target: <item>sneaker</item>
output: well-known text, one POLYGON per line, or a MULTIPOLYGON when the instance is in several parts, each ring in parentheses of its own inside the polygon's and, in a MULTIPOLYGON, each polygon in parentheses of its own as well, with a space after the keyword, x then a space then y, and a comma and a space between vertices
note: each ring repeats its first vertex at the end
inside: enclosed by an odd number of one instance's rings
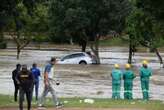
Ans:
POLYGON ((56 108, 62 108, 64 105, 63 104, 59 102, 59 103, 56 104, 56 108))

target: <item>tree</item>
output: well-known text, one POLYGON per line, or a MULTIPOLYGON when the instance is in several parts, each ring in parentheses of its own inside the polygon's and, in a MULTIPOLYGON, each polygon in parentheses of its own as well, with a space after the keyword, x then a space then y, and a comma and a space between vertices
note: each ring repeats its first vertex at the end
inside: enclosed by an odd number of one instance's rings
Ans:
POLYGON ((149 32, 146 32, 150 34, 146 36, 145 35, 144 40, 148 42, 146 42, 142 41, 141 43, 142 45, 147 47, 151 49, 151 50, 155 52, 158 57, 160 62, 163 66, 164 67, 163 61, 161 56, 157 48, 161 46, 160 42, 162 38, 163 40, 164 38, 164 10, 163 12, 164 8, 164 1, 162 0, 155 0, 157 1, 151 0, 137 0, 136 3, 137 8, 141 9, 142 10, 144 14, 144 19, 145 17, 144 21, 145 25, 149 32))
POLYGON ((3 33, 5 25, 7 24, 8 18, 8 9, 7 0, 1 0, 0 3, 1 1, 0 6, 0 48, 5 48, 6 47, 6 43, 4 41, 4 37, 3 33))
POLYGON ((27 23, 30 23, 29 30, 34 33, 36 34, 33 34, 33 41, 37 43, 40 49, 40 44, 43 42, 48 41, 50 40, 48 34, 49 27, 48 24, 48 4, 46 1, 45 3, 41 3, 37 5, 34 11, 34 15, 33 15, 31 20, 27 23))
POLYGON ((90 46, 92 50, 95 54, 97 58, 97 63, 99 64, 100 63, 99 54, 99 40, 101 36, 106 36, 111 31, 115 31, 119 33, 124 29, 125 20, 131 9, 131 5, 128 0, 51 0, 49 12, 50 12, 50 30, 51 36, 66 37, 66 38, 71 37, 75 37, 81 41, 86 41, 81 44, 86 43, 90 44, 90 46))
POLYGON ((137 25, 139 20, 139 16, 141 12, 134 6, 133 7, 131 14, 127 17, 126 22, 126 26, 125 33, 129 36, 124 36, 127 38, 122 37, 122 39, 127 41, 129 44, 129 52, 128 63, 131 64, 132 62, 132 57, 134 54, 135 51, 136 53, 136 47, 141 44, 139 43, 141 38, 140 37, 142 36, 138 36, 139 31, 140 32, 138 25, 137 25))
POLYGON ((146 13, 150 15, 151 16, 153 16, 156 20, 160 21, 158 22, 164 21, 164 10, 163 12, 164 8, 164 1, 162 0, 154 0, 156 1, 152 0, 137 0, 136 2, 136 6, 141 9, 146 13))
MULTIPOLYGON (((0 32, 6 31, 9 32, 9 33, 15 42, 17 46, 17 59, 19 59, 19 55, 21 51, 24 47, 28 45, 28 44, 31 40, 31 39, 36 33, 33 29, 32 27, 34 15, 34 9, 35 9, 37 4, 43 2, 47 0, 18 0, 20 1, 12 0, 6 0, 1 2, 1 6, 2 8, 0 10, 0 24, 1 30, 0 32), (6 18, 8 19, 5 19, 6 18), (2 30, 3 29, 5 30, 2 30)), ((35 31, 37 29, 36 27, 35 31)))
MULTIPOLYGON (((140 8, 134 6, 133 11, 129 17, 128 16, 127 23, 127 32, 129 36, 129 40, 130 44, 129 49, 132 45, 134 46, 141 45, 150 49, 154 51, 152 52, 155 52, 159 59, 161 64, 163 64, 163 61, 157 48, 161 46, 162 44, 161 42, 160 44, 161 36, 161 31, 160 27, 156 21, 155 21, 153 16, 151 16, 145 12, 140 8)), ((129 51, 129 61, 131 60, 130 55, 131 57, 131 52, 129 51)))

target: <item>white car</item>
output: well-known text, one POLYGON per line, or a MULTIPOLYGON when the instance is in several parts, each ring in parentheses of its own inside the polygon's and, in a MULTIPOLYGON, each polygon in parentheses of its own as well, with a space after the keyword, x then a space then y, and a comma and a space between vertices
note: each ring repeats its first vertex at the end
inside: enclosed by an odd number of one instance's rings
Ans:
POLYGON ((57 63, 60 64, 92 64, 93 62, 93 61, 92 57, 88 54, 84 52, 78 52, 80 53, 76 53, 68 55, 60 59, 57 63))

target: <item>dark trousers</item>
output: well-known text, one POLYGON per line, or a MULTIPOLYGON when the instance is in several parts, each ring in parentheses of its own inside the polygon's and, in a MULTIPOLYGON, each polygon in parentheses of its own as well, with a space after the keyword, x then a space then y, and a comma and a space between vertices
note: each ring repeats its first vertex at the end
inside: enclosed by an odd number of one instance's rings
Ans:
POLYGON ((32 109, 31 108, 32 95, 32 91, 30 90, 25 90, 21 88, 20 87, 19 96, 19 109, 22 110, 23 110, 23 107, 24 95, 26 95, 27 103, 28 110, 32 109))
POLYGON ((17 101, 17 97, 19 88, 19 86, 15 81, 14 84, 15 89, 14 94, 14 101, 17 101))
MULTIPOLYGON (((39 85, 39 81, 35 81, 33 88, 33 93, 35 89, 35 99, 38 100, 38 93, 39 85)), ((32 94, 32 96, 33 96, 33 95, 32 94)))

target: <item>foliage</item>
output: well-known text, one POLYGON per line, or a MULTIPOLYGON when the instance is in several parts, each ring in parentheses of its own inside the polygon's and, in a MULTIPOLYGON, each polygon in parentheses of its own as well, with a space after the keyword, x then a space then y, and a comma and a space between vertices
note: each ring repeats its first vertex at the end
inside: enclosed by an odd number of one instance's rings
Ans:
POLYGON ((6 49, 7 47, 7 45, 5 41, 0 41, 0 49, 6 49))
POLYGON ((45 7, 42 5, 40 5, 38 4, 44 2, 44 0, 6 0, 1 3, 0 16, 0 32, 3 33, 4 31, 9 33, 9 34, 13 39, 15 42, 17 46, 17 58, 19 58, 19 55, 22 49, 30 42, 33 37, 39 33, 40 35, 43 30, 47 29, 47 26, 44 25, 48 24, 44 22, 47 20, 44 19, 47 13, 44 12, 45 7), (35 12, 34 10, 35 8, 35 12), (5 19, 6 18, 8 19, 5 19))
POLYGON ((119 33, 124 29, 126 16, 128 15, 131 9, 131 6, 128 0, 51 0, 49 12, 50 14, 50 32, 52 37, 63 37, 66 39, 72 38, 76 38, 80 39, 75 41, 85 41, 82 43, 85 43, 89 41, 94 41, 91 43, 92 49, 96 56, 99 57, 98 54, 98 50, 99 40, 100 36, 104 36, 108 35, 110 31, 115 31, 119 33))
MULTIPOLYGON (((133 11, 129 17, 128 17, 127 21, 126 25, 127 24, 126 32, 129 36, 130 47, 128 48, 131 49, 133 45, 135 47, 140 44, 145 47, 149 48, 151 51, 156 52, 157 55, 159 59, 161 64, 163 64, 162 58, 159 53, 157 48, 162 46, 163 44, 159 42, 161 41, 164 37, 161 37, 164 35, 163 31, 164 32, 163 28, 161 24, 163 23, 160 17, 156 17, 156 14, 153 12, 156 11, 159 15, 159 13, 163 13, 161 12, 158 13, 159 10, 158 9, 154 9, 156 4, 153 4, 153 1, 149 0, 136 0, 138 1, 133 1, 134 7, 133 6, 133 11)), ((129 58, 131 58, 131 53, 129 50, 129 58)), ((160 2, 158 1, 160 0, 156 1, 154 2, 160 2)), ((162 7, 161 7, 159 8, 164 8, 162 7)))
POLYGON ((85 0, 69 0, 65 1, 59 0, 53 0, 51 1, 50 12, 50 20, 51 31, 52 35, 57 36, 63 36, 61 35, 68 36, 72 36, 79 37, 77 36, 89 37, 91 40, 95 38, 91 38, 96 36, 96 34, 103 35, 107 35, 110 30, 114 30, 118 32, 122 30, 123 29, 121 29, 124 24, 125 17, 127 16, 129 12, 130 6, 129 2, 126 0, 116 0, 118 1, 112 0, 85 0))
MULTIPOLYGON (((158 36, 157 39, 158 42, 161 38, 164 39, 164 1, 162 0, 155 0, 157 1, 151 0, 137 0, 136 5, 136 6, 144 12, 146 16, 150 17, 152 21, 152 25, 153 23, 152 27, 155 34, 155 36, 158 36)), ((161 45, 157 45, 156 47, 160 46, 161 45)))

